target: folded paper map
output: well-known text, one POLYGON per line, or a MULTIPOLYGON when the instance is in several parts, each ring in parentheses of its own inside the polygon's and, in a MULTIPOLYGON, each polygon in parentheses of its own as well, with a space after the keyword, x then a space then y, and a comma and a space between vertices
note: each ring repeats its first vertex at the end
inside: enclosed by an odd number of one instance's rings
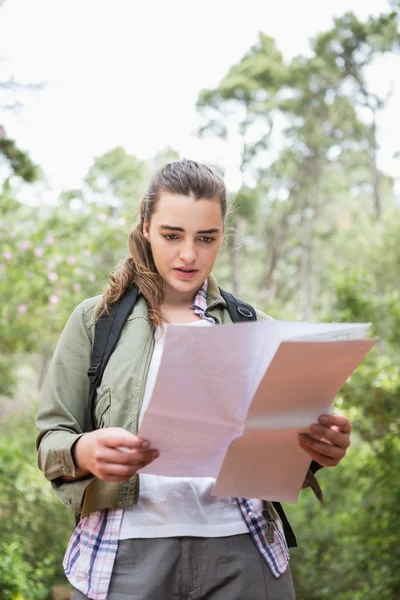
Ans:
POLYGON ((271 320, 220 327, 200 328, 169 325, 166 329, 165 346, 151 400, 143 417, 139 435, 149 440, 160 452, 160 457, 139 472, 149 474, 176 477, 212 477, 216 479, 213 495, 242 497, 291 502, 296 502, 311 460, 298 443, 298 434, 305 431, 324 413, 331 412, 334 398, 348 378, 374 344, 374 339, 365 339, 370 324, 345 324, 292 322, 271 320))

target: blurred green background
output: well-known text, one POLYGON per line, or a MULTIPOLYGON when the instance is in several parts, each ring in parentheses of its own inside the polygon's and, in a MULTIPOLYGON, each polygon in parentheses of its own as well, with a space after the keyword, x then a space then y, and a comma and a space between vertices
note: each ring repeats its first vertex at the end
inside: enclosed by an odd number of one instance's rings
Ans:
MULTIPOLYGON (((330 28, 317 34, 310 42, 308 53, 288 60, 281 53, 274 39, 262 33, 241 59, 229 69, 215 89, 204 89, 197 98, 198 138, 233 140, 240 150, 240 185, 231 195, 235 209, 230 218, 229 233, 215 272, 221 285, 277 318, 337 321, 371 321, 379 342, 336 397, 335 408, 353 419, 353 443, 343 464, 318 474, 326 500, 321 507, 306 489, 298 505, 286 507, 298 537, 299 548, 292 550, 292 564, 298 600, 400 600, 400 205, 399 180, 379 168, 379 121, 391 98, 369 88, 368 68, 384 56, 399 56, 400 1, 388 2, 387 11, 361 20, 351 11, 335 19, 330 28)), ((74 518, 55 498, 36 466, 34 419, 46 370, 58 337, 72 309, 83 299, 103 290, 108 274, 127 253, 127 239, 142 192, 154 167, 180 156, 180 149, 162 148, 151 160, 142 160, 119 145, 94 158, 80 187, 62 190, 56 202, 24 202, 20 193, 44 179, 42 168, 7 135, 7 118, 0 129, 0 317, 1 339, 0 380, 0 600, 43 600, 54 586, 66 584, 62 570, 62 556, 74 525, 74 518)), ((0 89, 19 89, 15 81, 0 81, 0 89)), ((224 174, 222 161, 214 165, 224 174)))

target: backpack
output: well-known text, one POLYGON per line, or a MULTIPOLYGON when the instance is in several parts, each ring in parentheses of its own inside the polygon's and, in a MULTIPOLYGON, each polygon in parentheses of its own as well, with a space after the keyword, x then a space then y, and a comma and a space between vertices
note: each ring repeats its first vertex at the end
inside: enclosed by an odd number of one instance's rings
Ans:
MULTIPOLYGON (((93 431, 93 408, 96 391, 100 384, 108 361, 118 342, 123 328, 137 301, 139 293, 137 286, 131 286, 125 293, 119 301, 109 307, 109 311, 102 313, 96 324, 94 339, 91 356, 91 362, 88 372, 90 383, 88 398, 88 402, 83 431, 88 432, 93 431)), ((233 323, 253 321, 257 320, 255 309, 250 305, 236 297, 232 294, 220 288, 220 292, 226 303, 231 319, 233 323)), ((289 547, 297 546, 296 537, 279 502, 271 502, 281 519, 287 543, 289 547)), ((265 514, 268 521, 271 517, 264 501, 264 510, 269 514, 265 514)), ((76 515, 77 522, 81 515, 76 515)))

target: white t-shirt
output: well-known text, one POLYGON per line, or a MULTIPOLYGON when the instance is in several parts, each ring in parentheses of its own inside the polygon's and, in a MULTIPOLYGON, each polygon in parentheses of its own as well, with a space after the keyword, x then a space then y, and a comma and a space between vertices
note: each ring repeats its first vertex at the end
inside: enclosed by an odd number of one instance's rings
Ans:
MULTIPOLYGON (((248 533, 248 528, 242 517, 237 501, 232 498, 214 497, 211 493, 215 480, 211 478, 184 478, 168 477, 140 474, 140 491, 137 505, 124 510, 119 539, 126 539, 185 536, 212 537, 220 537, 248 533)), ((148 374, 144 398, 139 419, 140 425, 152 394, 161 359, 165 338, 160 328, 155 331, 155 346, 148 374)), ((212 322, 203 319, 187 324, 191 326, 212 326, 212 322)))

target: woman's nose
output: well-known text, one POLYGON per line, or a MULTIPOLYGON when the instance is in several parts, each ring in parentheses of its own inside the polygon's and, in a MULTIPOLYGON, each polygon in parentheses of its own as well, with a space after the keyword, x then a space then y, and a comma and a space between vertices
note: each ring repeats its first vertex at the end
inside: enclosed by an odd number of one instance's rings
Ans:
POLYGON ((185 261, 187 263, 193 263, 196 257, 196 251, 193 243, 190 242, 183 245, 180 251, 180 255, 181 259, 185 261))

